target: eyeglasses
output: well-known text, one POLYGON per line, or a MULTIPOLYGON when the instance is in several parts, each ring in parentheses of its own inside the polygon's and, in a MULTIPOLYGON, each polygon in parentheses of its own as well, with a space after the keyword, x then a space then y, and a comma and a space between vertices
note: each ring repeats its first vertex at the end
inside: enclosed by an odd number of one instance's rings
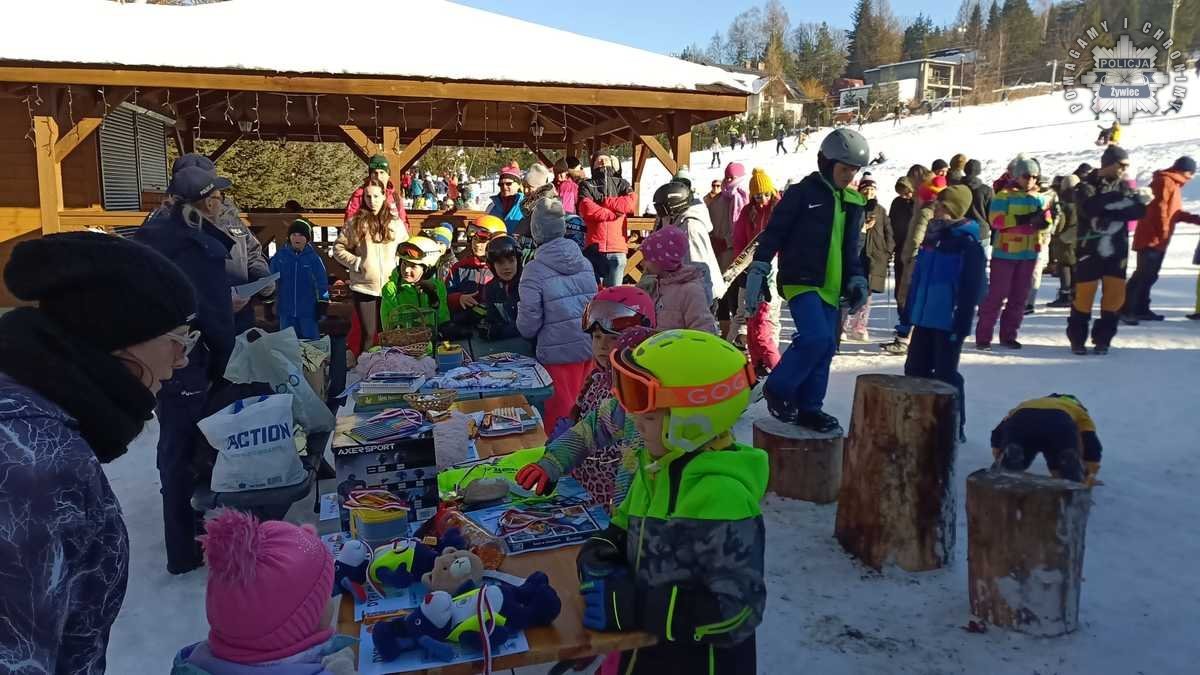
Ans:
POLYGON ((756 377, 749 363, 726 379, 716 383, 700 386, 667 387, 651 374, 629 360, 629 350, 620 350, 611 353, 613 394, 628 413, 643 414, 659 409, 706 406, 725 401, 754 386, 756 377))
POLYGON ((585 332, 590 333, 597 328, 607 334, 616 335, 628 328, 640 326, 650 326, 647 318, 635 309, 621 303, 601 300, 590 303, 585 310, 582 322, 582 327, 585 332))
POLYGON ((199 341, 202 333, 198 330, 191 330, 183 332, 174 331, 166 333, 165 337, 183 347, 184 352, 184 356, 189 355, 199 341))
POLYGON ((509 187, 515 185, 514 181, 501 181, 497 183, 501 187, 509 187))

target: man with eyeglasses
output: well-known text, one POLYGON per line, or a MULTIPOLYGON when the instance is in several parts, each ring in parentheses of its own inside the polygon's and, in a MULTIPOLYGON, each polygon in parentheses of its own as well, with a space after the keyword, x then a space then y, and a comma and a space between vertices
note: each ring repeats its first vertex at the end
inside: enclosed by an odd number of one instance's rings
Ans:
POLYGON ((492 197, 487 213, 497 217, 504 221, 508 233, 513 235, 524 217, 524 213, 521 207, 525 196, 520 190, 523 179, 523 175, 517 162, 513 161, 500 169, 498 181, 498 194, 492 197))
POLYGON ((1129 253, 1128 221, 1142 218, 1153 195, 1148 189, 1138 190, 1126 182, 1125 174, 1129 166, 1128 153, 1118 145, 1108 145, 1101 159, 1101 168, 1093 171, 1076 186, 1075 201, 1078 211, 1078 228, 1075 297, 1067 325, 1067 335, 1074 355, 1088 354, 1086 343, 1096 291, 1101 290, 1101 316, 1090 328, 1094 354, 1106 355, 1117 330, 1119 313, 1125 303, 1127 262, 1129 253))
POLYGON ((196 290, 198 312, 192 326, 200 335, 179 333, 178 340, 190 352, 187 366, 177 370, 159 391, 156 412, 160 425, 157 459, 161 485, 168 572, 180 575, 199 567, 203 558, 196 540, 197 520, 190 504, 196 478, 192 469, 197 430, 196 422, 202 417, 211 384, 222 377, 234 344, 234 310, 226 265, 236 241, 213 221, 222 211, 219 195, 231 182, 198 165, 184 166, 174 172, 168 188, 170 200, 148 218, 133 238, 165 255, 182 270, 196 290))

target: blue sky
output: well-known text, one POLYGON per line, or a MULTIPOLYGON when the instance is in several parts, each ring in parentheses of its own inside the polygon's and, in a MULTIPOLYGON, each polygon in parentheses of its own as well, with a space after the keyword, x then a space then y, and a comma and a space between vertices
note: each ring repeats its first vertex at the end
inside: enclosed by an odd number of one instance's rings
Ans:
MULTIPOLYGON (((557 28, 663 53, 677 52, 693 41, 705 47, 715 30, 724 32, 733 17, 745 9, 762 3, 749 0, 575 0, 553 2, 542 0, 454 0, 462 4, 557 28)), ((782 0, 793 23, 827 21, 830 25, 848 28, 853 0, 833 2, 782 0)), ((926 1, 914 0, 891 0, 892 11, 901 18, 911 18, 922 12, 932 16, 935 24, 944 24, 954 19, 959 3, 955 0, 926 1)), ((507 45, 522 54, 532 45, 507 45)), ((498 34, 497 45, 503 45, 504 37, 498 34)), ((576 58, 588 58, 585 53, 576 58)))

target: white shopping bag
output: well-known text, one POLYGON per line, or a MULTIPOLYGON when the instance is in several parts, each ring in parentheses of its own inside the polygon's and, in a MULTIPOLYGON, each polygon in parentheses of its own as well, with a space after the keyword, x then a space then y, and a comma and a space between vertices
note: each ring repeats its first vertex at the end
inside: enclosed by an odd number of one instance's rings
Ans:
POLYGON ((256 329, 251 329, 237 337, 225 374, 226 379, 234 383, 266 382, 278 393, 293 394, 293 411, 295 420, 308 434, 334 430, 335 417, 305 378, 300 342, 297 338, 294 329, 290 327, 283 331, 269 333, 256 329))
POLYGON ((199 421, 198 426, 208 442, 218 450, 210 484, 213 492, 237 492, 295 485, 305 480, 306 472, 299 458, 293 438, 293 396, 288 393, 242 399, 199 421))

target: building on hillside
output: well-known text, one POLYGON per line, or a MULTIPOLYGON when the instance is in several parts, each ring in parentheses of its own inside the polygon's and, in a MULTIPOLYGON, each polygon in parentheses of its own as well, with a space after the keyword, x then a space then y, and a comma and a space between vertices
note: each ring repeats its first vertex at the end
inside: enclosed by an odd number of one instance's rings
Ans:
POLYGON ((967 92, 971 91, 971 87, 963 85, 964 78, 963 67, 969 62, 964 52, 959 54, 938 58, 924 58, 883 65, 863 71, 866 84, 876 85, 907 80, 915 80, 916 99, 933 101, 958 97, 967 92))
POLYGON ((771 75, 765 72, 763 61, 741 67, 733 66, 720 66, 728 71, 742 77, 744 82, 751 92, 747 100, 746 116, 765 117, 769 119, 783 119, 791 115, 793 122, 802 119, 805 99, 797 84, 781 76, 771 75))

